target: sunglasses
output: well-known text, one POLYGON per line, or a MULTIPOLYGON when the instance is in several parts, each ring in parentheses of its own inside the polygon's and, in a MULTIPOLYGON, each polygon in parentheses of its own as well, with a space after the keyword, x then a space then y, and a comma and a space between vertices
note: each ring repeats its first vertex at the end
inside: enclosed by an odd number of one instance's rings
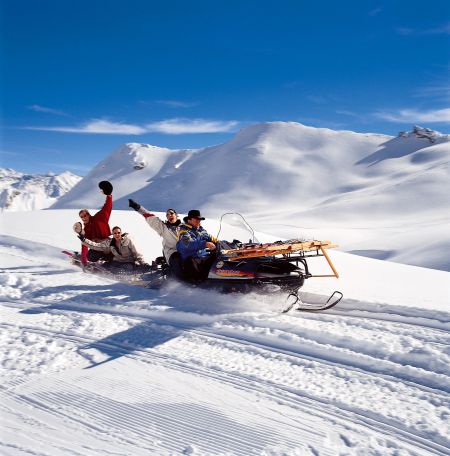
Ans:
POLYGON ((168 215, 176 215, 176 212, 172 211, 169 211, 165 214, 168 215))

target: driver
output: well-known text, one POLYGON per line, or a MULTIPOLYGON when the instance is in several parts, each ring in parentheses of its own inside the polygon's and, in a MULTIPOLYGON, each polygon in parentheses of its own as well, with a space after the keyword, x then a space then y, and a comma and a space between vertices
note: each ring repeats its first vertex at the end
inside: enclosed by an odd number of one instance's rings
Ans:
POLYGON ((187 216, 183 218, 184 224, 180 224, 178 235, 177 249, 181 256, 183 262, 183 266, 187 279, 196 282, 204 280, 207 278, 209 270, 215 258, 214 253, 218 239, 210 235, 201 225, 201 221, 206 219, 201 215, 199 210, 194 209, 189 211, 187 216))

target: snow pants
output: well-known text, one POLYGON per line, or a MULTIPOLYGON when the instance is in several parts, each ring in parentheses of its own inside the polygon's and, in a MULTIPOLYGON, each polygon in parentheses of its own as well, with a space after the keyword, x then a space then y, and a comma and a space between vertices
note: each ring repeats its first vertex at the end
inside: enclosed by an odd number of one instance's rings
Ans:
POLYGON ((185 280, 185 273, 183 269, 182 261, 181 256, 179 252, 174 252, 170 257, 168 263, 170 267, 171 271, 171 272, 176 279, 181 281, 185 280))
POLYGON ((203 257, 199 258, 193 257, 189 257, 184 261, 183 266, 184 271, 185 275, 185 279, 192 282, 200 282, 206 280, 208 276, 211 266, 215 259, 215 255, 210 255, 207 257, 203 257))
POLYGON ((107 261, 112 261, 114 256, 110 253, 106 253, 101 251, 97 251, 92 249, 88 249, 87 257, 88 261, 92 262, 96 262, 100 260, 107 261))

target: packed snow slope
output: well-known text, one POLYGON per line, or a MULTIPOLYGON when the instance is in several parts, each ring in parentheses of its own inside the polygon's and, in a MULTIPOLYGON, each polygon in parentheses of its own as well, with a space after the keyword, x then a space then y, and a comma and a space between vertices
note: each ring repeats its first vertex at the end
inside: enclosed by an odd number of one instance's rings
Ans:
POLYGON ((22 211, 42 209, 49 207, 79 182, 82 178, 67 171, 60 174, 33 174, 33 175, 21 173, 9 168, 0 168, 0 211, 22 211))
POLYGON ((417 127, 397 137, 313 128, 296 123, 273 122, 253 125, 242 130, 226 144, 196 150, 170 150, 148 145, 131 143, 120 147, 96 166, 78 185, 56 202, 53 208, 100 207, 103 198, 95 191, 97 183, 106 178, 114 183, 115 208, 127 208, 127 198, 133 198, 151 210, 162 211, 173 206, 181 213, 197 207, 208 217, 218 218, 224 212, 241 212, 256 229, 288 238, 322 237, 329 231, 344 250, 372 257, 450 271, 450 260, 447 253, 450 248, 450 136, 417 127))
MULTIPOLYGON (((0 314, 1 424, 0 453, 7 455, 89 456, 132 455, 321 455, 396 455, 446 455, 450 453, 450 315, 449 311, 450 273, 376 260, 334 251, 329 252, 342 278, 307 280, 302 299, 323 299, 329 290, 342 289, 346 298, 335 308, 321 313, 279 312, 286 304, 283 295, 224 295, 177 285, 159 291, 135 287, 85 273, 70 264, 60 248, 80 248, 71 228, 77 209, 0 213, 0 314)), ((148 261, 160 253, 161 241, 138 214, 132 211, 113 211, 111 221, 129 232, 148 261)), ((206 220, 206 227, 213 233, 219 229, 217 220, 206 220)))

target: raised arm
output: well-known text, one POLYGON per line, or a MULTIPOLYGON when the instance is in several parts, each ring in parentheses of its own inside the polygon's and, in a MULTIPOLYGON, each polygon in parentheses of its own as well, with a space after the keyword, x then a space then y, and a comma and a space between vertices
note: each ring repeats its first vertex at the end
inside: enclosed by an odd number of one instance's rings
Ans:
POLYGON ((129 206, 142 215, 145 219, 149 226, 157 232, 159 236, 163 236, 164 232, 167 228, 163 221, 158 217, 133 200, 129 198, 129 206))
POLYGON ((106 198, 105 202, 101 210, 94 215, 95 219, 99 221, 104 221, 102 222, 108 223, 112 210, 112 195, 107 195, 106 198))

